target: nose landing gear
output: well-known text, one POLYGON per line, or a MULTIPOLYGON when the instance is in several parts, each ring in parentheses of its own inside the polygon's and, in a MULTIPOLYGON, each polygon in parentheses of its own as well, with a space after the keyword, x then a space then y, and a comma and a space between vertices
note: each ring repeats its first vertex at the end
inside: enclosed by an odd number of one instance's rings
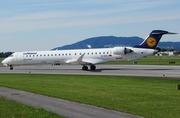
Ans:
POLYGON ((11 64, 10 66, 10 70, 13 70, 13 66, 11 64))

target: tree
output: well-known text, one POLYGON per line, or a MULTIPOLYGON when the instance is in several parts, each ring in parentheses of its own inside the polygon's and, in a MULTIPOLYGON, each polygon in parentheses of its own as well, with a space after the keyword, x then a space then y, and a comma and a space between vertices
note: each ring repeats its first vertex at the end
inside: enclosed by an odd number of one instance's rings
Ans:
POLYGON ((2 52, 0 54, 0 58, 5 58, 11 55, 13 52, 4 52, 6 53, 2 52))

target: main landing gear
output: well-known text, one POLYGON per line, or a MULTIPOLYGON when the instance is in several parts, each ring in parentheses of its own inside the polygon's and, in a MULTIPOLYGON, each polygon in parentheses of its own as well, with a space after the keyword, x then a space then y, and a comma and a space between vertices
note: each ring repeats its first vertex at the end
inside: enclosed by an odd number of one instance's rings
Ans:
MULTIPOLYGON (((94 65, 90 65, 90 69, 92 70, 95 70, 96 68, 96 66, 94 65)), ((82 70, 88 70, 88 66, 84 65, 83 64, 82 70)))
POLYGON ((10 70, 13 70, 13 66, 11 64, 10 66, 10 70))

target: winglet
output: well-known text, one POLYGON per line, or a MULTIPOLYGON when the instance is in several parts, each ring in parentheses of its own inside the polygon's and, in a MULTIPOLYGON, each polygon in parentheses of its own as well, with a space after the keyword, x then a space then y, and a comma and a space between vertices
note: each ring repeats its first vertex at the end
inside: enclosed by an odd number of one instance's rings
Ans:
POLYGON ((167 34, 178 34, 176 33, 170 32, 162 30, 153 30, 145 40, 140 44, 136 46, 133 47, 140 48, 144 48, 155 49, 160 40, 162 36, 162 35, 167 34))
POLYGON ((82 62, 83 56, 84 58, 85 53, 81 55, 77 60, 77 62, 82 62))
POLYGON ((82 61, 85 54, 86 53, 82 54, 77 60, 67 60, 66 63, 77 64, 81 64, 86 63, 82 61))

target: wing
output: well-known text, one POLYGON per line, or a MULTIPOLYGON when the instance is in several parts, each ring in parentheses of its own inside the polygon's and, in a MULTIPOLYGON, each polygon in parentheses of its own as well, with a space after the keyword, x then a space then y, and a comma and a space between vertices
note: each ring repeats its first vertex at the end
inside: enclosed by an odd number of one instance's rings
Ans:
POLYGON ((76 60, 74 59, 67 60, 66 63, 72 64, 76 64, 87 65, 91 65, 94 64, 92 65, 108 62, 106 60, 100 59, 88 58, 90 59, 83 59, 85 54, 86 53, 83 54, 77 59, 76 60))

